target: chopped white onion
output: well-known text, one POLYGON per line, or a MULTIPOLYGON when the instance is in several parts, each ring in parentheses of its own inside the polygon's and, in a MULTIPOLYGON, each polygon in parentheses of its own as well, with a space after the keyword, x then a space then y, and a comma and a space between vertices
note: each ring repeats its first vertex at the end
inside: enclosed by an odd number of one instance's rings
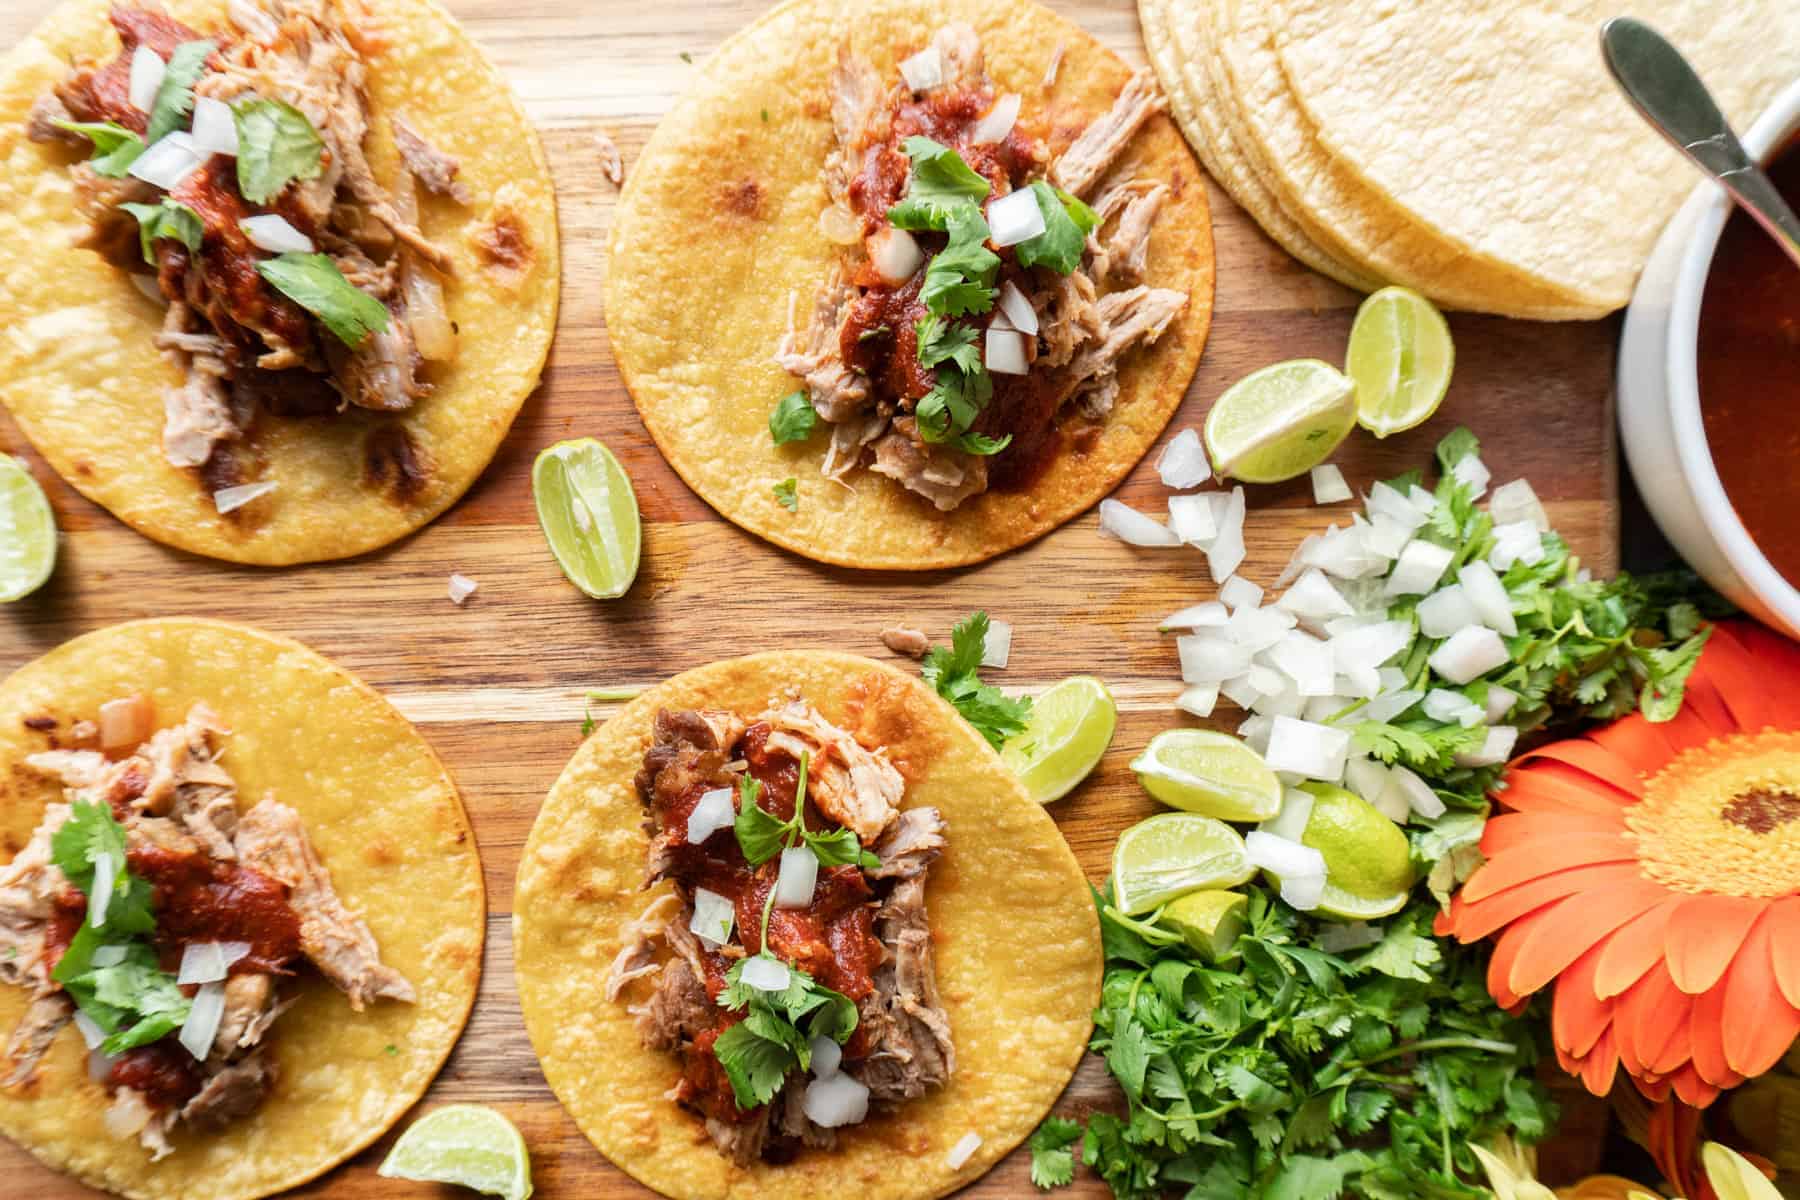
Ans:
POLYGON ((256 482, 228 487, 211 494, 218 514, 224 515, 243 507, 252 501, 275 490, 278 482, 270 479, 256 482))
POLYGON ((814 894, 820 861, 809 845, 802 845, 785 849, 781 852, 780 865, 775 891, 775 905, 782 908, 803 908, 810 905, 814 894))
POLYGON ((1233 488, 1222 512, 1216 513, 1218 530, 1211 544, 1206 550, 1210 576, 1215 584, 1220 584, 1234 574, 1246 557, 1245 535, 1245 495, 1242 486, 1233 488))
POLYGON ((1221 627, 1226 624, 1229 614, 1224 605, 1217 601, 1209 601, 1182 609, 1163 620, 1159 626, 1159 630, 1188 629, 1221 627))
POLYGON ((1336 689, 1348 698, 1368 700, 1373 698, 1381 691, 1378 673, 1374 669, 1361 668, 1351 672, 1338 674, 1336 689))
POLYGON ((479 585, 475 580, 459 573, 452 573, 449 578, 447 590, 448 598, 460 607, 478 589, 479 585))
POLYGON ((1384 589, 1386 595, 1395 596, 1423 594, 1432 591, 1455 555, 1449 548, 1416 539, 1405 546, 1387 579, 1384 589))
POLYGON ((227 978, 230 966, 249 954, 251 947, 246 941, 190 943, 185 946, 178 970, 177 983, 181 985, 202 984, 221 981, 227 978))
POLYGON ((1477 560, 1465 564, 1459 571, 1458 581, 1476 612, 1481 623, 1507 637, 1516 636, 1517 627, 1507 590, 1492 567, 1488 563, 1477 560))
POLYGON ((278 214, 270 213, 245 218, 239 222, 240 229, 251 243, 258 248, 273 254, 293 253, 312 253, 316 249, 313 241, 278 214))
POLYGON ((1489 684, 1485 700, 1484 713, 1487 723, 1494 724, 1499 723, 1509 714, 1519 698, 1517 693, 1496 684, 1489 684))
POLYGON ((1237 734, 1254 750, 1260 755, 1266 752, 1274 718, 1258 715, 1250 716, 1237 728, 1237 734))
POLYGON ((1502 765, 1512 756, 1520 731, 1513 726, 1497 725, 1488 728, 1481 749, 1474 751, 1468 751, 1456 754, 1454 760, 1457 766, 1473 768, 1502 765))
POLYGON ((984 640, 982 659, 980 665, 984 668, 1005 669, 1009 660, 1013 629, 1008 622, 990 618, 987 633, 984 640))
POLYGON ((1249 712, 1262 697, 1262 693, 1249 683, 1248 675, 1241 675, 1226 680, 1218 685, 1220 694, 1240 708, 1249 712))
POLYGON ((927 91, 940 85, 943 81, 943 69, 941 56, 935 46, 928 46, 899 63, 899 69, 908 87, 915 91, 927 91))
POLYGON ((103 702, 98 711, 99 742, 103 751, 111 751, 136 746, 151 735, 154 716, 149 699, 140 693, 103 702))
POLYGON ((109 853, 102 853, 94 862, 94 871, 88 897, 87 919, 89 924, 97 929, 104 926, 116 879, 114 857, 109 853))
POLYGON ((1531 521, 1520 521, 1494 527, 1495 545, 1488 557, 1488 562, 1498 571, 1504 572, 1516 562, 1535 565, 1545 557, 1541 534, 1531 521))
POLYGON ((1280 686, 1274 691, 1260 695, 1251 707, 1255 713, 1273 718, 1280 717, 1303 719, 1308 702, 1286 678, 1277 672, 1276 677, 1280 679, 1280 686))
POLYGON ((225 1000, 223 983, 215 981, 203 984, 192 999, 189 1013, 179 1033, 178 1040, 196 1060, 203 1061, 208 1057, 223 1015, 225 1000))
POLYGON ((838 1072, 842 1059, 842 1047, 834 1039, 820 1035, 810 1039, 809 1046, 810 1071, 814 1078, 821 1079, 828 1078, 838 1072))
POLYGON ((1484 710, 1459 692, 1442 689, 1432 689, 1425 694, 1422 707, 1426 716, 1435 721, 1445 724, 1456 723, 1471 729, 1484 722, 1484 710))
POLYGON ((1451 584, 1437 590, 1419 602, 1416 609, 1421 634, 1432 639, 1442 639, 1467 626, 1480 623, 1480 616, 1460 584, 1451 584))
POLYGON ((1183 683, 1191 685, 1219 685, 1243 674, 1250 668, 1253 651, 1223 638, 1198 635, 1188 635, 1176 639, 1183 683))
POLYGON ((1164 485, 1178 490, 1197 487, 1211 479, 1211 468, 1198 432, 1191 427, 1178 432, 1163 449, 1156 463, 1156 469, 1164 485))
POLYGON ((1377 515, 1363 531, 1363 542, 1370 552, 1388 560, 1398 558, 1411 539, 1412 532, 1385 515, 1377 515))
POLYGON ((878 230, 870 239, 869 253, 871 263, 880 277, 890 285, 906 284, 924 263, 926 256, 910 232, 890 225, 878 230))
POLYGON ((1370 720, 1384 723, 1391 721, 1422 700, 1424 693, 1416 690, 1400 690, 1381 694, 1370 700, 1361 712, 1370 720))
POLYGON ((859 1123, 867 1117, 869 1092, 867 1087, 848 1074, 840 1072, 823 1079, 816 1079, 806 1085, 802 1105, 805 1115, 815 1124, 825 1128, 833 1128, 859 1123))
POLYGON ((212 97, 198 97, 194 103, 191 131, 195 150, 202 155, 217 153, 235 157, 238 152, 238 139, 234 117, 229 104, 212 97))
POLYGON ((952 1170, 957 1170, 965 1165, 982 1144, 983 1140, 980 1135, 972 1131, 963 1135, 948 1152, 945 1161, 947 1167, 952 1170))
POLYGON ((1181 542, 1204 549, 1211 545, 1218 532, 1217 519, 1224 497, 1214 492, 1171 496, 1168 501, 1169 525, 1181 542))
POLYGON ((1317 697, 1332 695, 1335 678, 1333 652, 1328 644, 1299 630, 1290 630, 1269 652, 1269 658, 1280 670, 1293 680, 1301 696, 1317 697))
POLYGON ((1233 612, 1224 629, 1225 637, 1255 654, 1268 649, 1280 641, 1284 634, 1297 623, 1293 615, 1278 608, 1258 608, 1240 607, 1233 612))
POLYGON ((115 1094, 111 1103, 104 1109, 102 1117, 103 1127, 111 1137, 121 1140, 133 1138, 146 1127, 153 1114, 141 1092, 132 1088, 123 1088, 115 1094))
POLYGON ((1325 927, 1319 932, 1316 945, 1328 953, 1339 955, 1379 943, 1385 935, 1379 927, 1362 922, 1350 922, 1325 927))
POLYGON ((1210 717, 1216 707, 1220 692, 1219 686, 1208 685, 1187 687, 1181 692, 1176 701, 1175 706, 1178 710, 1202 719, 1210 717))
POLYGON ((861 224, 844 204, 832 204, 821 211, 818 220, 821 235, 834 244, 843 246, 856 244, 862 240, 861 224))
POLYGON ((1439 676, 1456 685, 1465 684, 1510 660, 1510 655, 1498 633, 1483 626, 1470 626, 1458 631, 1439 646, 1428 659, 1429 666, 1439 676))
POLYGON ((1245 837, 1246 851, 1252 864, 1275 875, 1280 881, 1282 900, 1301 912, 1316 908, 1321 900, 1326 879, 1326 868, 1322 853, 1301 843, 1260 831, 1253 831, 1245 837))
POLYGON ((791 972, 786 964, 763 953, 745 960, 739 976, 741 982, 746 986, 756 990, 772 993, 785 991, 791 981, 791 972))
POLYGON ((1328 726, 1283 716, 1275 718, 1270 734, 1268 751, 1265 757, 1268 766, 1277 771, 1290 771, 1315 779, 1335 783, 1343 777, 1350 740, 1349 732, 1328 726))
POLYGON ((1039 332, 1040 326, 1038 315, 1029 300, 1012 280, 1006 280, 999 289, 998 306, 1012 327, 1022 333, 1033 336, 1039 332))
POLYGON ((1256 607, 1261 604, 1264 592, 1261 587, 1242 577, 1234 575, 1228 579, 1221 585, 1218 593, 1220 601, 1230 608, 1235 609, 1241 607, 1256 607))
POLYGON ((1388 782, 1388 768, 1371 758, 1348 758, 1345 769, 1345 786, 1371 804, 1375 804, 1388 782))
POLYGON ((121 944, 107 944, 96 948, 91 957, 91 964, 96 967, 104 967, 115 966, 124 961, 128 953, 128 946, 121 944))
POLYGON ((1336 616, 1350 616, 1353 610, 1337 588, 1316 568, 1307 568, 1277 602, 1278 607, 1306 620, 1319 621, 1336 616))
POLYGON ((1008 93, 1001 96, 994 105, 970 130, 969 139, 972 144, 992 144, 1004 140, 1013 129, 1021 108, 1021 96, 1016 93, 1008 93))
POLYGON ((1314 794, 1297 787, 1289 786, 1284 788, 1281 807, 1275 816, 1261 823, 1258 827, 1259 831, 1294 842, 1300 842, 1308 825, 1315 801, 1314 794))
POLYGON ((1385 483, 1376 482, 1372 487, 1365 507, 1372 522, 1376 517, 1386 517, 1411 532, 1425 524, 1427 517, 1417 509, 1405 495, 1385 483))
POLYGON ((107 1034, 88 1014, 77 1009, 74 1014, 73 1021, 88 1050, 97 1050, 106 1038, 107 1034))
POLYGON ((1333 525, 1309 545, 1304 545, 1303 562, 1339 579, 1357 579, 1386 570, 1389 560, 1371 550, 1365 540, 1366 527, 1353 526, 1341 529, 1333 525))
POLYGON ((1148 516, 1120 502, 1109 498, 1101 501, 1099 507, 1099 523, 1102 534, 1114 537, 1130 545, 1141 547, 1163 547, 1179 545, 1181 540, 1172 530, 1148 516))
POLYGON ((736 812, 731 789, 722 787, 710 789, 702 793, 689 814, 686 823, 686 840, 688 844, 699 845, 720 830, 731 828, 735 825, 736 812))
POLYGON ((1436 510, 1437 501, 1434 493, 1418 484, 1414 484, 1410 488, 1407 495, 1408 499, 1420 512, 1428 517, 1436 510))
POLYGON ((1434 820, 1442 815, 1446 809, 1444 803, 1423 779, 1406 767, 1396 765, 1389 768, 1389 789, 1402 799, 1411 812, 1426 820, 1434 820))
POLYGON ((1348 674, 1361 669, 1380 668, 1407 647, 1413 637, 1411 623, 1403 621, 1385 621, 1332 634, 1331 643, 1337 671, 1348 674))
POLYGON ((1315 504, 1321 505, 1338 503, 1351 499, 1354 494, 1337 465, 1327 463, 1312 468, 1310 475, 1315 504))
POLYGON ((1489 503, 1489 514, 1496 526, 1521 522, 1531 523, 1539 532, 1549 532, 1551 528, 1547 515, 1533 488, 1526 479, 1517 479, 1494 490, 1489 503))
POLYGON ((131 164, 127 173, 165 191, 171 190, 203 163, 203 157, 195 150, 191 135, 180 130, 168 134, 142 152, 131 164))
POLYGON ((703 887, 697 887, 694 891, 693 901, 694 911, 689 924, 690 931, 703 941, 714 946, 722 946, 729 940, 735 921, 735 909, 731 899, 703 887))
POLYGON ((1320 535, 1310 533, 1296 547, 1289 560, 1272 585, 1277 588, 1285 588, 1308 568, 1308 555, 1311 550, 1321 539, 1320 535))
POLYGON ((1024 375, 1029 372, 1028 345, 1026 337, 1017 331, 990 324, 985 332, 984 363, 989 371, 996 374, 1024 375))
POLYGON ((140 42, 134 49, 129 68, 128 99, 133 107, 146 114, 150 112, 166 72, 166 61, 146 44, 140 42))
POLYGON ((986 215, 992 243, 997 247, 1012 246, 1042 234, 1045 229, 1044 217, 1035 192, 1029 188, 1021 188, 991 201, 987 204, 986 215))
POLYGON ((1452 468, 1451 476, 1470 489, 1472 498, 1478 499, 1486 490, 1491 477, 1490 472, 1478 455, 1470 454, 1459 460, 1452 468))
POLYGON ((161 290, 157 276, 138 272, 131 272, 128 277, 133 285, 148 299, 152 302, 166 307, 168 300, 161 290))

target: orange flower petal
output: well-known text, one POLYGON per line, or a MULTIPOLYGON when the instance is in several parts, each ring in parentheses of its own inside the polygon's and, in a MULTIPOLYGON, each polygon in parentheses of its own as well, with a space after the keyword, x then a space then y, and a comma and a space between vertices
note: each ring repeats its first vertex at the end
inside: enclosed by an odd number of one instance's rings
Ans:
POLYGON ((1595 976, 1595 995, 1604 999, 1620 995, 1639 981, 1662 957, 1667 924, 1675 909, 1687 898, 1683 895, 1672 893, 1661 902, 1618 930, 1607 941, 1595 976))
POLYGON ((1511 1009, 1521 1004, 1523 998, 1511 990, 1507 983, 1520 948, 1533 929, 1546 916, 1542 910, 1525 916, 1507 928, 1496 941, 1487 972, 1487 983, 1490 994, 1502 1009, 1511 1009))
POLYGON ((1682 1101, 1695 1108, 1704 1108, 1713 1103, 1721 1093, 1720 1089, 1704 1082, 1691 1063, 1669 1077, 1669 1082, 1674 1092, 1682 1101))
POLYGON ((1750 622, 1719 623, 1702 655, 1695 673, 1714 686, 1741 728, 1752 733, 1770 727, 1789 729, 1800 727, 1800 697, 1793 696, 1792 690, 1768 686, 1769 679, 1783 677, 1785 673, 1800 673, 1800 648, 1790 641, 1750 622))
MULTIPOLYGON (((1659 1075, 1652 1065, 1663 1058, 1678 1021, 1687 1019, 1688 1005, 1660 961, 1628 992, 1619 999, 1615 1022, 1623 1027, 1619 1035, 1622 1042, 1628 1040, 1637 1068, 1633 1073, 1659 1075)), ((1686 1061, 1686 1054, 1677 1061, 1686 1061)))
POLYGON ((1604 1098, 1612 1089, 1616 1076, 1619 1060, 1611 1045, 1611 1030, 1602 1035, 1589 1055, 1582 1060, 1580 1078, 1591 1094, 1604 1098))
POLYGON ((1635 801, 1635 797, 1576 769, 1548 760, 1538 760, 1512 770, 1507 777, 1507 786, 1491 793, 1504 807, 1519 811, 1586 814, 1613 817, 1623 824, 1623 810, 1635 801))
POLYGON ((1714 1086, 1732 1086, 1725 1081, 1737 1075, 1730 1068, 1725 1055, 1723 1039, 1727 984, 1721 981, 1695 999, 1689 1034, 1692 1045, 1692 1061, 1701 1078, 1714 1086))
POLYGON ((1609 863, 1568 869, 1534 879, 1476 902, 1470 902, 1460 895, 1453 900, 1450 927, 1459 940, 1466 943, 1487 937, 1526 914, 1565 897, 1576 896, 1584 902, 1587 894, 1633 883, 1643 879, 1637 867, 1629 863, 1609 863))
POLYGON ((1491 818, 1484 827, 1480 843, 1483 854, 1489 858, 1497 857, 1522 842, 1548 836, 1559 836, 1575 833, 1606 833, 1619 831, 1623 824, 1617 816, 1581 813, 1510 812, 1491 818))
POLYGON ((1691 996, 1706 991, 1722 978, 1751 929, 1769 905, 1767 900, 1723 895, 1689 895, 1671 915, 1664 940, 1666 961, 1671 976, 1681 991, 1691 996))
POLYGON ((1462 889, 1467 901, 1475 902, 1521 883, 1562 870, 1611 862, 1635 861, 1635 847, 1621 834, 1582 834, 1573 836, 1535 839, 1487 862, 1477 870, 1462 889))
POLYGON ((1633 1076, 1633 1081, 1640 1093, 1647 1099, 1654 1103, 1660 1103, 1667 1100, 1671 1090, 1666 1080, 1647 1080, 1637 1076, 1633 1076))
POLYGON ((1772 904, 1764 923, 1768 924, 1773 956, 1773 968, 1777 983, 1784 997, 1790 1005, 1800 1009, 1800 895, 1782 899, 1772 904))
POLYGON ((1728 971, 1724 1031, 1724 1053, 1731 1069, 1752 1078, 1767 1071, 1785 1054, 1800 1033, 1800 1011, 1786 1001, 1775 979, 1772 942, 1769 922, 1758 922, 1745 940, 1742 949, 1728 971))
POLYGON ((1589 731, 1586 737, 1632 767, 1640 777, 1651 775, 1670 759, 1689 747, 1690 743, 1678 736, 1678 731, 1670 728, 1673 722, 1653 723, 1642 716, 1634 714, 1589 731))
POLYGON ((1516 995, 1528 995, 1542 988, 1602 939, 1663 899, 1667 892, 1662 886, 1646 880, 1588 893, 1575 902, 1563 903, 1541 910, 1542 915, 1517 952, 1508 979, 1508 987, 1516 995))
MULTIPOLYGON (((1633 798, 1642 796, 1642 770, 1638 764, 1626 760, 1585 737, 1557 742, 1528 753, 1525 760, 1546 759, 1562 763, 1605 783, 1633 798)), ((1645 764, 1652 767, 1660 764, 1645 764)))
POLYGON ((1600 1037, 1612 1024, 1613 1004, 1595 999, 1592 987, 1594 969, 1599 957, 1599 947, 1585 954, 1557 979, 1552 1010, 1553 1043, 1575 1057, 1583 1057, 1590 1053, 1600 1037))
POLYGON ((1693 1022, 1694 998, 1684 994, 1671 1004, 1669 1013, 1659 1028, 1665 1040, 1661 1048, 1653 1051, 1648 1046, 1640 1044, 1639 1049, 1646 1057, 1646 1065, 1650 1072, 1660 1076, 1673 1074, 1693 1060, 1691 1028, 1693 1022))

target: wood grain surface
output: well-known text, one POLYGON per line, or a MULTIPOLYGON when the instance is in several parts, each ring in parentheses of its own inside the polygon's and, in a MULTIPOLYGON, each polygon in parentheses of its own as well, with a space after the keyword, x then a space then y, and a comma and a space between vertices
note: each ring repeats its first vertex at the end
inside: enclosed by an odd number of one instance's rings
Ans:
MULTIPOLYGON (((594 1152, 547 1089, 526 1037, 512 983, 510 916, 519 851, 542 797, 578 743, 585 691, 648 683, 719 657, 780 646, 820 646, 881 656, 880 628, 904 620, 943 640, 957 618, 981 606, 1016 626, 1011 667, 991 677, 1010 689, 1032 691, 1074 672, 1095 673, 1110 682, 1122 708, 1118 734, 1100 769, 1054 812, 1089 876, 1103 878, 1116 832, 1154 810, 1126 765, 1153 734, 1183 721, 1170 707, 1179 688, 1173 643, 1155 631, 1158 617, 1213 594, 1198 552, 1138 551, 1099 536, 1092 512, 1031 546, 974 569, 932 575, 866 574, 819 566, 750 538, 712 513, 658 457, 618 379, 601 313, 605 239, 618 192, 603 176, 595 135, 614 138, 629 171, 646 138, 710 50, 763 7, 748 0, 449 0, 449 5, 509 77, 541 131, 557 183, 566 263, 561 328, 546 375, 487 474, 443 520, 392 548, 351 562, 278 571, 234 567, 177 553, 142 539, 58 480, 1 417, 0 450, 23 455, 47 490, 64 535, 58 572, 41 592, 0 612, 0 670, 8 671, 74 635, 125 619, 187 613, 242 620, 299 638, 370 681, 416 722, 455 772, 480 841, 490 898, 486 972, 471 1024, 423 1107, 460 1100, 495 1104, 519 1124, 532 1150, 538 1196, 601 1199, 649 1195, 594 1152), (602 438, 632 475, 646 525, 643 568, 631 594, 613 604, 587 601, 563 580, 537 529, 528 485, 532 457, 545 444, 574 435, 602 438), (445 597, 450 571, 475 577, 481 588, 463 609, 445 597)), ((1435 439, 1459 422, 1475 429, 1498 481, 1527 475, 1576 549, 1600 571, 1616 561, 1617 513, 1610 388, 1616 322, 1550 326, 1452 315, 1459 360, 1449 400, 1428 427, 1383 441, 1353 435, 1336 458, 1354 487, 1429 461, 1435 439)), ((1356 296, 1288 259, 1216 187, 1217 313, 1205 358, 1170 431, 1199 423, 1215 396, 1249 369, 1296 355, 1340 360, 1356 296)), ((1304 483, 1250 490, 1248 578, 1270 583, 1302 536, 1327 524, 1304 483)), ((355 1198, 426 1195, 431 1189, 376 1177, 391 1137, 297 1194, 355 1198)), ((1130 0, 1053 0, 1134 65, 1144 56, 1130 0)), ((57 1200, 96 1195, 0 1143, 0 1195, 57 1200)), ((1076 1114, 1117 1101, 1103 1068, 1090 1057, 1058 1110, 1076 1114)), ((1031 1193, 1023 1151, 1011 1156, 966 1194, 1009 1197, 1031 1193)), ((12 45, 51 6, 50 0, 0 2, 0 45, 12 45)), ((1117 495, 1160 515, 1166 493, 1151 470, 1154 450, 1117 495)), ((1071 1195, 1106 1195, 1090 1175, 1071 1195)))

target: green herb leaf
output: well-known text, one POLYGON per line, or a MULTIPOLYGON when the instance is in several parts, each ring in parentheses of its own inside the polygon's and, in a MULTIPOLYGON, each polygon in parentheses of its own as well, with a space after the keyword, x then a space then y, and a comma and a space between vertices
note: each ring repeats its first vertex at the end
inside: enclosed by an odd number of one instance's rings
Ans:
POLYGON ((1073 1144, 1080 1138, 1082 1130, 1079 1123, 1064 1118, 1048 1117, 1031 1136, 1028 1143, 1031 1155, 1030 1177, 1035 1186, 1046 1190, 1071 1183, 1074 1175, 1073 1144))
POLYGON ((979 344, 980 332, 972 325, 949 323, 940 316, 932 315, 917 323, 915 329, 918 345, 918 360, 928 368, 948 362, 965 374, 973 375, 984 371, 979 344))
POLYGON ((939 443, 953 440, 965 433, 982 412, 992 395, 992 381, 984 369, 978 374, 966 374, 946 368, 938 372, 932 390, 915 405, 914 414, 921 438, 926 442, 939 443))
POLYGON ((965 453, 978 456, 991 456, 1005 449, 1012 441, 1012 435, 1008 434, 998 439, 976 432, 966 432, 958 437, 955 442, 956 447, 965 453))
POLYGON ((734 1097, 741 1110, 770 1102, 788 1074, 810 1066, 810 1038, 822 1036, 844 1044, 855 1030, 858 1018, 855 1004, 840 993, 819 984, 806 972, 793 964, 782 963, 789 972, 789 985, 780 993, 764 992, 741 982, 744 965, 756 958, 782 962, 766 950, 751 958, 741 959, 730 968, 718 1002, 729 1011, 744 1013, 744 1020, 728 1028, 715 1042, 715 1052, 732 1085, 734 1097))
POLYGON ((105 804, 78 798, 72 804, 69 817, 51 837, 51 860, 68 881, 85 895, 91 891, 97 863, 104 859, 112 860, 114 880, 123 879, 127 873, 125 830, 105 804))
POLYGON ((289 252, 272 259, 259 260, 255 266, 260 275, 274 287, 318 318, 331 332, 352 349, 359 347, 373 331, 386 331, 390 314, 382 303, 350 283, 327 255, 289 252))
POLYGON ((145 149, 145 143, 136 133, 110 120, 98 122, 81 122, 57 120, 52 123, 59 128, 86 136, 93 143, 93 154, 88 164, 99 175, 110 178, 121 178, 145 149))
POLYGON ((950 211, 947 220, 948 240, 945 248, 934 255, 927 267, 919 298, 935 316, 960 316, 987 312, 993 308, 997 292, 993 285, 1000 263, 999 257, 984 246, 990 231, 979 210, 970 206, 950 211))
POLYGON ((754 866, 769 860, 782 850, 794 827, 792 819, 784 821, 761 807, 758 801, 761 791, 761 783, 746 774, 740 778, 738 811, 734 823, 734 832, 739 846, 747 861, 754 866))
POLYGON ((775 500, 790 512, 797 512, 799 504, 797 492, 797 477, 789 477, 774 484, 772 490, 775 500))
POLYGON ((880 860, 872 854, 864 852, 855 832, 845 827, 831 832, 806 832, 803 836, 804 841, 813 851, 821 866, 856 865, 873 868, 880 865, 880 860))
POLYGON ((322 174, 324 143, 308 118, 294 106, 278 99, 252 98, 231 105, 239 146, 235 169, 240 192, 254 204, 267 204, 295 179, 312 180, 322 174))
POLYGON ((1045 227, 1043 232, 1016 245, 1015 255, 1020 266, 1031 267, 1041 265, 1066 276, 1080 266, 1087 234, 1099 224, 1098 214, 1081 201, 1043 181, 1036 181, 1030 185, 1042 214, 1045 227))
POLYGON ((799 1069, 797 1054, 790 1046, 759 1036, 748 1022, 740 1022, 726 1029, 714 1042, 714 1053, 723 1068, 732 1087, 738 1109, 748 1109, 767 1104, 779 1090, 789 1072, 799 1069))
POLYGON ((153 246, 156 240, 165 238, 177 241, 191 251, 198 251, 201 245, 204 229, 198 214, 188 206, 165 197, 157 204, 126 202, 119 206, 134 216, 139 224, 140 246, 144 261, 153 266, 157 264, 153 246))
POLYGON ((934 647, 927 653, 921 668, 924 680, 953 705, 976 730, 997 749, 1012 735, 1023 731, 1030 717, 1031 703, 1027 697, 1010 698, 978 678, 989 622, 986 611, 977 611, 954 627, 950 648, 934 647))
POLYGON ((215 50, 215 43, 209 39, 178 44, 168 58, 164 75, 156 94, 149 114, 144 141, 146 145, 153 145, 167 134, 183 128, 193 107, 193 86, 205 69, 205 61, 215 50))
POLYGON ((888 212, 888 219, 897 227, 909 230, 946 230, 953 212, 975 210, 991 190, 987 180, 974 171, 955 151, 927 137, 916 136, 907 138, 902 147, 913 163, 906 196, 888 212))
POLYGON ((777 445, 806 440, 813 433, 818 415, 805 391, 797 390, 782 397, 769 416, 769 428, 772 439, 777 445))

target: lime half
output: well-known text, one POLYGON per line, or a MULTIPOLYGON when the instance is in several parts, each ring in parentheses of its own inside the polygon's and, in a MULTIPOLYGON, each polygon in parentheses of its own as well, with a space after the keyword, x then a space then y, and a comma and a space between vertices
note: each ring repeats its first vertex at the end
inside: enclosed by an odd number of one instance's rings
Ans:
POLYGON ((595 439, 583 438, 557 443, 538 454, 531 476, 537 516, 555 559, 566 577, 583 593, 598 600, 621 597, 630 587, 639 569, 642 526, 631 481, 609 450, 595 439))
POLYGON ((1076 676, 1059 682, 1035 700, 1027 727, 1005 743, 1000 755, 1039 803, 1047 803, 1063 797, 1091 773, 1110 744, 1117 722, 1117 705, 1103 682, 1090 676, 1076 676))
POLYGON ((1227 890, 1202 890, 1188 893, 1167 904, 1157 918, 1157 923, 1182 937, 1206 961, 1219 962, 1236 957, 1236 942, 1246 927, 1247 897, 1241 893, 1227 890))
POLYGON ((1216 472, 1249 483, 1276 483, 1302 475, 1328 458, 1356 423, 1355 382, 1326 363, 1315 359, 1299 359, 1267 366, 1238 381, 1215 401, 1204 424, 1204 439, 1216 472))
POLYGON ((31 474, 19 460, 7 455, 0 455, 0 602, 16 601, 39 588, 50 576, 57 558, 58 536, 52 511, 43 492, 31 474))
POLYGON ((1369 295, 1359 308, 1348 342, 1346 372, 1356 383, 1357 422, 1379 438, 1417 426, 1434 414, 1444 398, 1454 367, 1454 348, 1449 328, 1440 312, 1422 295, 1406 287, 1390 286, 1369 295))
POLYGON ((1282 804, 1283 788, 1277 776, 1251 748, 1232 736, 1212 731, 1184 727, 1158 734, 1131 765, 1146 790, 1156 799, 1172 807, 1227 821, 1262 821, 1274 816, 1282 804))
POLYGON ((532 1194, 529 1154, 520 1132, 504 1115, 484 1105, 460 1104, 438 1108, 413 1123, 399 1138, 377 1172, 384 1177, 458 1185, 509 1200, 524 1200, 532 1194))
POLYGON ((1300 785, 1315 798, 1301 842, 1319 851, 1325 862, 1327 881, 1318 911, 1331 916, 1365 920, 1391 915, 1405 906, 1416 878, 1405 832, 1358 795, 1333 785, 1313 783, 1300 785))
POLYGON ((1127 914, 1146 913, 1182 895, 1198 890, 1231 888, 1247 881, 1254 872, 1241 837, 1230 826, 1210 818, 1188 813, 1164 813, 1146 819, 1122 833, 1115 847, 1112 868, 1112 886, 1116 905, 1127 914))

